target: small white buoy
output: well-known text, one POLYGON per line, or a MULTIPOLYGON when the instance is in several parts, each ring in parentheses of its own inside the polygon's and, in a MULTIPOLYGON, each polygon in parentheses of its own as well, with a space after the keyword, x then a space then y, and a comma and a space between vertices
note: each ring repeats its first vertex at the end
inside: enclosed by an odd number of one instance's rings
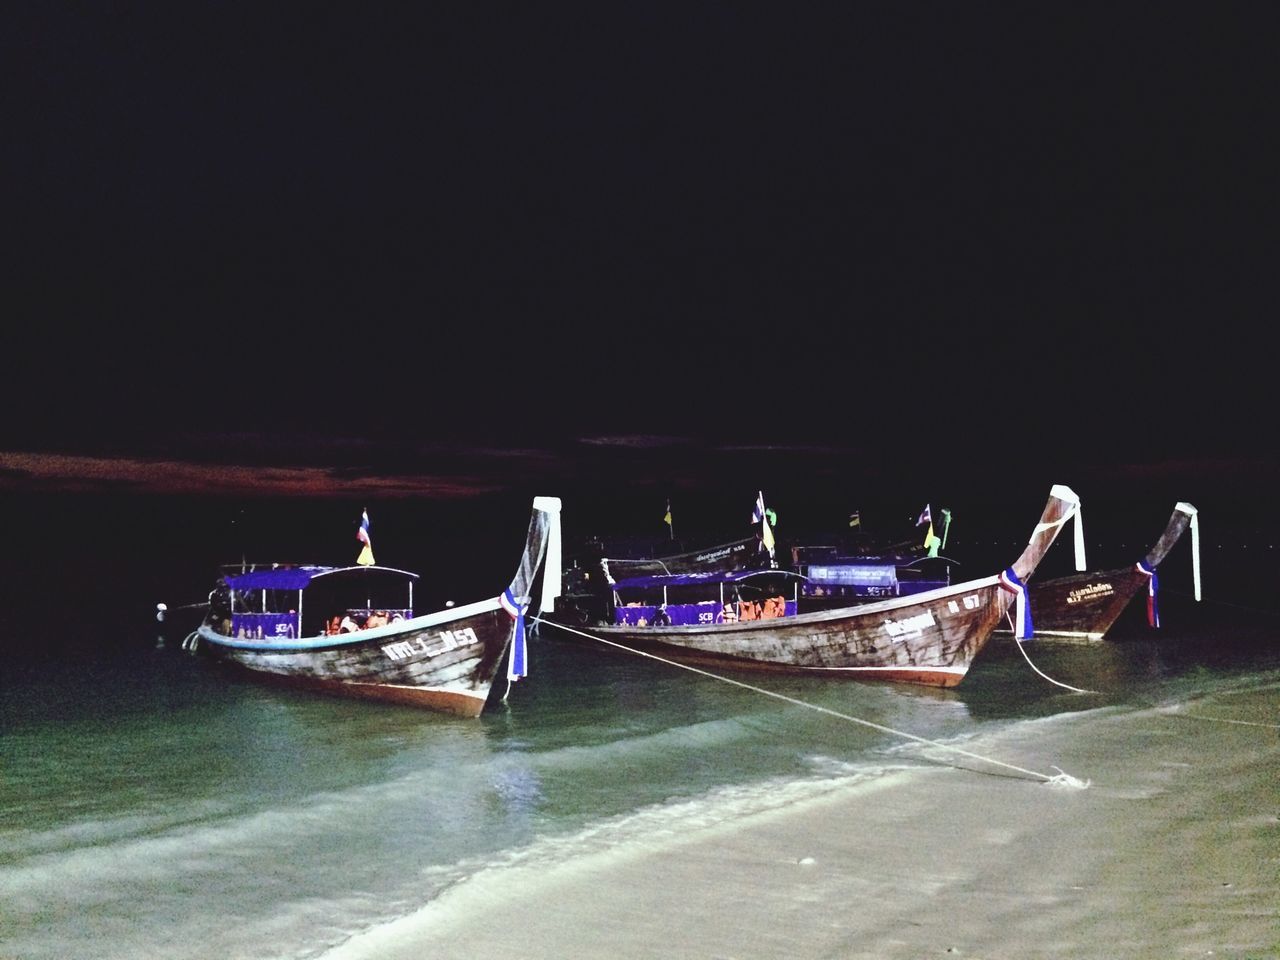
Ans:
POLYGON ((166 604, 162 602, 157 604, 157 612, 156 617, 159 622, 163 622, 165 618, 165 613, 168 609, 166 604))

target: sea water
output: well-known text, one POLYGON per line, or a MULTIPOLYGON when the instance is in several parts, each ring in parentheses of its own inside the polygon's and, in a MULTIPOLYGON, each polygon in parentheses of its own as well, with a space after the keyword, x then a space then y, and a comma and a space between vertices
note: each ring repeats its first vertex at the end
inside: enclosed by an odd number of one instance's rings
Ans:
MULTIPOLYGON (((323 956, 362 932, 415 913, 481 873, 556 864, 734 821, 849 783, 885 784, 925 764, 951 763, 976 775, 1020 775, 955 752, 923 747, 913 736, 964 748, 1059 716, 1097 710, 1112 718, 1256 683, 1275 683, 1280 666, 1280 622, 1267 601, 1277 564, 1240 563, 1228 574, 1219 556, 1206 557, 1206 602, 1190 601, 1185 546, 1161 568, 1163 629, 1149 629, 1139 596, 1104 643, 992 642, 954 690, 804 677, 732 674, 725 680, 615 650, 544 625, 530 642, 530 675, 509 689, 499 680, 485 713, 475 720, 265 686, 181 648, 200 611, 175 611, 157 623, 154 603, 202 599, 215 565, 246 553, 252 560, 281 555, 277 543, 293 544, 295 560, 355 555, 354 520, 333 504, 225 509, 179 503, 26 499, 9 504, 17 548, 2 562, 8 600, 0 611, 0 956, 3 960, 308 958, 323 956)), ((529 516, 526 499, 499 516, 434 509, 373 512, 379 561, 423 571, 419 609, 495 594, 513 573, 529 516), (420 566, 408 552, 414 543, 433 548, 420 566)), ((1132 519, 1144 546, 1168 515, 1164 508, 1132 519)), ((1050 775, 1059 758, 1047 754, 1030 763, 1050 775)), ((997 552, 1016 556, 1021 526, 997 552)), ((976 560, 968 577, 991 572, 976 560)), ((1137 548, 1117 542, 1120 559, 1137 548)), ((1100 530, 1128 517, 1119 511, 1100 530)))
POLYGON ((1111 640, 1090 644, 992 642, 961 686, 949 691, 812 678, 727 675, 734 683, 605 648, 543 625, 531 645, 530 676, 507 689, 501 680, 484 715, 471 719, 266 687, 181 650, 181 632, 157 624, 89 653, 83 643, 13 660, 0 690, 0 958, 302 958, 319 956, 353 935, 414 912, 478 872, 566 860, 750 815, 856 778, 879 779, 922 763, 952 763, 985 775, 981 761, 927 751, 895 731, 959 746, 982 735, 1065 712, 1132 710, 1208 695, 1234 684, 1275 681, 1280 665, 1273 619, 1166 599, 1165 619, 1184 623, 1152 632, 1138 615, 1125 615, 1111 640))

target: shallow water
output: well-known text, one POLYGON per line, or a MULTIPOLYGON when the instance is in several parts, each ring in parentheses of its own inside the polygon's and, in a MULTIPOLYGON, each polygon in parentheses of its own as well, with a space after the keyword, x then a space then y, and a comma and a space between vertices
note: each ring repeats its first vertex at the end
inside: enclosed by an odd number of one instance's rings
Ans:
MULTIPOLYGON (((91 644, 56 644, 13 665, 0 688, 0 956, 37 960, 75 956, 157 958, 313 957, 369 927, 414 911, 466 877, 512 861, 561 862, 614 845, 739 817, 852 777, 882 777, 907 765, 953 761, 904 748, 904 738, 664 664, 605 649, 545 627, 531 647, 531 673, 476 721, 264 687, 181 651, 177 624, 158 634, 154 626, 93 653, 91 644)), ((1101 644, 1028 643, 1022 648, 1044 674, 1088 693, 1057 687, 1032 671, 1013 641, 992 642, 961 686, 949 691, 809 678, 738 676, 739 681, 911 735, 957 743, 1055 715, 1102 708, 1127 712, 1201 697, 1270 678, 1280 669, 1280 644, 1270 616, 1195 607, 1170 599, 1159 635, 1126 614, 1112 640, 1101 644)))
MULTIPOLYGON (((546 629, 530 644, 530 676, 473 720, 261 686, 180 649, 191 623, 178 614, 158 626, 153 603, 198 599, 215 564, 278 541, 300 544, 300 560, 354 551, 349 517, 333 504, 298 511, 282 529, 275 508, 254 513, 150 505, 150 515, 115 502, 22 504, 23 531, 4 578, 13 598, 0 615, 0 958, 310 958, 379 923, 413 913, 468 877, 514 864, 553 864, 770 809, 856 779, 880 784, 923 764, 947 763, 988 774, 979 761, 925 749, 901 736, 546 629), (336 549, 328 545, 333 528, 345 535, 336 549)), ((962 746, 1059 716, 1094 710, 1123 715, 1273 680, 1280 666, 1280 622, 1273 613, 1213 602, 1193 605, 1177 592, 1186 563, 1162 575, 1164 630, 1150 632, 1135 602, 1105 644, 1029 643, 1022 648, 1043 673, 1086 694, 1055 685, 1034 672, 1013 641, 992 642, 959 687, 948 691, 817 678, 736 676, 740 682, 896 731, 962 746)), ((447 569, 424 580, 423 601, 477 599, 511 576, 527 518, 527 500, 493 526, 490 542, 472 543, 475 516, 452 519, 434 508, 400 519, 377 513, 379 559, 422 570, 395 542, 438 544, 454 525, 447 569)), ((1247 603, 1247 591, 1206 561, 1226 597, 1247 603)), ((1267 597, 1276 566, 1250 569, 1267 597)), ((1058 758, 1045 754, 1034 769, 1049 774, 1058 758)))

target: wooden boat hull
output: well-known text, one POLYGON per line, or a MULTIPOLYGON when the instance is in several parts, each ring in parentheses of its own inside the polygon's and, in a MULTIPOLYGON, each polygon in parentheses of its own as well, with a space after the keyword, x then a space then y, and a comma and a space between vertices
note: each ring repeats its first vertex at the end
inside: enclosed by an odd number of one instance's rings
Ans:
MULTIPOLYGON (((1034 621, 1034 636, 1051 639, 1084 641, 1098 641, 1103 639, 1139 591, 1147 591, 1151 579, 1135 564, 1126 568, 1080 573, 1031 584, 1029 592, 1034 621)), ((1196 531, 1198 510, 1188 503, 1180 502, 1175 507, 1165 529, 1143 561, 1149 570, 1155 571, 1189 526, 1196 531)), ((1194 561, 1198 572, 1198 531, 1193 533, 1194 561)))
POLYGON ((247 640, 222 636, 205 623, 197 632, 197 651, 270 680, 306 689, 426 707, 470 717, 480 715, 512 635, 512 619, 496 599, 469 606, 350 634, 302 639, 283 644, 278 641, 247 640))
POLYGON ((949 687, 959 684, 1016 597, 1025 596, 1025 583, 1062 527, 1078 512, 1079 500, 1070 489, 1056 484, 1022 555, 1000 575, 945 586, 930 591, 827 610, 746 622, 669 626, 600 625, 589 628, 590 635, 610 644, 685 663, 776 672, 818 674, 949 687))
MULTIPOLYGON (((550 611, 560 591, 560 499, 536 496, 524 552, 514 578, 502 596, 346 633, 296 637, 291 635, 255 636, 229 635, 235 618, 225 619, 212 610, 202 625, 183 643, 186 648, 248 672, 261 679, 322 692, 400 703, 471 717, 480 716, 514 639, 519 638, 536 575, 543 569, 540 609, 550 611)), ((514 680, 524 675, 523 641, 515 647, 506 675, 514 680)), ((303 569, 298 593, 310 582, 303 569)))
POLYGON ((1058 578, 1031 586, 1030 592, 1036 636, 1095 641, 1103 639, 1139 590, 1145 590, 1149 579, 1132 568, 1092 572, 1058 578))
POLYGON ((997 576, 912 596, 764 621, 684 627, 650 627, 592 626, 591 633, 606 641, 685 663, 787 673, 819 674, 950 687, 961 682, 1014 596, 1000 588, 997 576))

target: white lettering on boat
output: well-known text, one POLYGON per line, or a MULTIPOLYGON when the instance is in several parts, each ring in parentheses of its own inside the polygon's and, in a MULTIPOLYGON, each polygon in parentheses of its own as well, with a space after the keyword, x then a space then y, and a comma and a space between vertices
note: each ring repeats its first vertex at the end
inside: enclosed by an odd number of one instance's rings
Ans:
POLYGON ((927 610, 922 613, 899 621, 887 620, 883 624, 886 631, 891 638, 895 638, 918 635, 927 627, 934 626, 936 622, 931 611, 927 610))
POLYGON ((382 650, 391 660, 396 661, 402 660, 410 657, 419 652, 414 641, 405 640, 382 646, 382 650))
POLYGON ((438 644, 433 644, 423 637, 417 637, 383 645, 381 649, 388 658, 396 662, 416 656, 433 657, 452 650, 469 643, 480 643, 473 629, 468 626, 451 631, 441 631, 438 637, 438 644))
POLYGON ((705 562, 717 560, 725 558, 731 553, 742 552, 745 548, 745 544, 737 544, 699 554, 694 559, 698 562, 705 562))
POLYGON ((1066 599, 1067 604, 1071 604, 1096 599, 1103 596, 1110 596, 1114 591, 1114 587, 1110 582, 1104 583, 1095 583, 1070 591, 1066 599))

